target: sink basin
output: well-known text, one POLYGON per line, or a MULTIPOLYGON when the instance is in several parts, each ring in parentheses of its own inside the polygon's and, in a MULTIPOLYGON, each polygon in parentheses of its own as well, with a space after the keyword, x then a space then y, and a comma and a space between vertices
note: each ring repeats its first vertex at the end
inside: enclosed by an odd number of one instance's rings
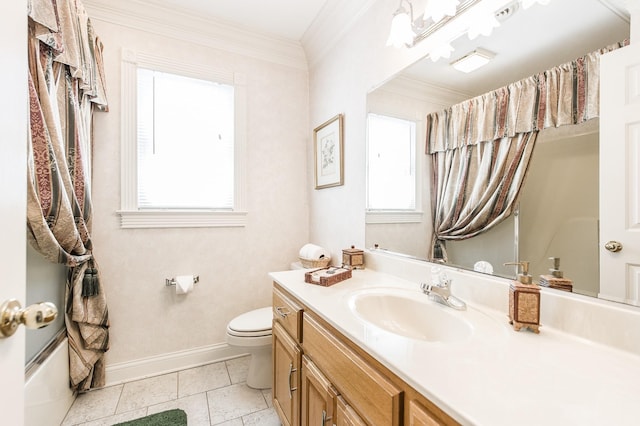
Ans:
POLYGON ((397 289, 378 288, 359 291, 349 296, 348 303, 351 310, 361 321, 392 333, 412 339, 434 342, 454 342, 468 339, 473 334, 474 328, 472 322, 467 318, 470 314, 466 311, 457 311, 451 308, 432 301, 420 291, 397 289))

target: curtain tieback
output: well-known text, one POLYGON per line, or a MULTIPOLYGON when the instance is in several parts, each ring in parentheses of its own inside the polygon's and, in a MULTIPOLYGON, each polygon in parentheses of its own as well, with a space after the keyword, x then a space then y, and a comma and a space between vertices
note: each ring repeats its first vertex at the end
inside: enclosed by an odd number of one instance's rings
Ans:
POLYGON ((97 269, 90 265, 85 271, 83 279, 82 292, 82 297, 90 297, 95 296, 99 294, 99 280, 98 276, 97 269))

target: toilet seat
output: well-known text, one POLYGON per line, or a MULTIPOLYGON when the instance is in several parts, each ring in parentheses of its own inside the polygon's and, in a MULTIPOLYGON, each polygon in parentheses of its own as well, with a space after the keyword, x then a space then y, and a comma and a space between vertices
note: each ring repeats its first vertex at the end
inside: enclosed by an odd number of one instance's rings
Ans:
POLYGON ((245 338, 256 337, 271 336, 272 332, 272 307, 266 307, 247 312, 242 314, 230 321, 227 327, 227 334, 238 337, 247 337, 245 338))

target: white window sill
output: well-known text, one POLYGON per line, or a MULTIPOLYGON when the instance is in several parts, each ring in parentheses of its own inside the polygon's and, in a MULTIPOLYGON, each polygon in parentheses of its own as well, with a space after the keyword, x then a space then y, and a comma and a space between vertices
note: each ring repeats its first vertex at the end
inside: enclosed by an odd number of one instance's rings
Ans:
POLYGON ((421 223, 423 220, 423 212, 419 211, 367 211, 365 220, 367 224, 375 224, 398 223, 421 223))
POLYGON ((244 227, 246 224, 247 211, 196 211, 164 210, 138 210, 136 211, 117 211, 121 218, 121 228, 188 228, 211 227, 244 227))

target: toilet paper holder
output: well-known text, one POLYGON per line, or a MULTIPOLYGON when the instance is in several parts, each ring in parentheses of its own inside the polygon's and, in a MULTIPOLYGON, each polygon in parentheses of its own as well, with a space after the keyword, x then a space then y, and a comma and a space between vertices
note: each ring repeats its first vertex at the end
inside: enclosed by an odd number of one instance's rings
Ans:
MULTIPOLYGON (((168 286, 175 286, 177 283, 175 279, 176 278, 166 278, 165 281, 165 285, 168 286)), ((193 283, 195 284, 199 282, 199 276, 194 276, 193 279, 193 283)))

